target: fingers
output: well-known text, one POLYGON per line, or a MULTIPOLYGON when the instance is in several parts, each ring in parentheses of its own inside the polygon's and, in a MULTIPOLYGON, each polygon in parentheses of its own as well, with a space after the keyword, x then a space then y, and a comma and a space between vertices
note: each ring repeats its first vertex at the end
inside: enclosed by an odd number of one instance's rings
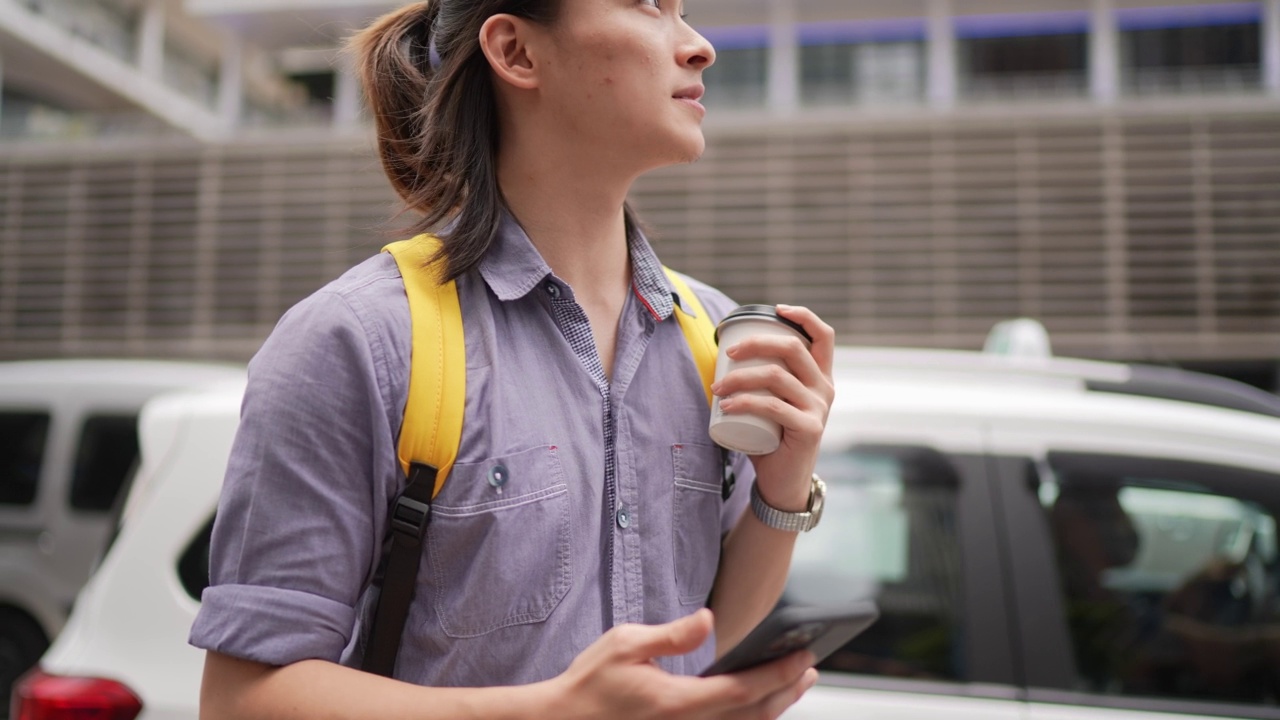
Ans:
POLYGON ((694 651, 704 643, 711 634, 714 620, 711 611, 704 608, 681 619, 662 625, 624 625, 615 628, 604 636, 616 646, 616 652, 625 659, 633 661, 647 661, 657 657, 678 656, 694 651))
POLYGON ((761 417, 776 423, 784 429, 784 442, 790 445, 800 435, 808 439, 804 442, 816 445, 825 429, 826 407, 820 412, 802 409, 777 397, 741 393, 721 401, 720 407, 727 414, 740 414, 761 417))
POLYGON ((800 651, 774 661, 736 673, 716 676, 699 680, 701 685, 698 689, 702 694, 701 709, 732 717, 749 709, 758 710, 768 703, 787 707, 799 697, 799 689, 805 681, 805 677, 814 664, 814 656, 809 651, 800 651), (794 697, 788 703, 774 698, 780 694, 784 697, 794 697))
POLYGON ((796 681, 790 685, 766 697, 760 704, 760 711, 756 717, 777 718, 798 701, 817 682, 819 675, 817 670, 810 668, 796 681))
POLYGON ((803 327, 813 340, 811 351, 816 362, 823 371, 829 375, 834 362, 835 340, 835 332, 833 328, 822 320, 813 312, 806 307, 783 305, 777 305, 776 309, 780 316, 797 323, 803 327))
POLYGON ((740 362, 762 359, 781 360, 788 370, 798 378, 806 387, 817 388, 829 383, 827 377, 830 371, 824 371, 818 364, 810 348, 798 337, 759 335, 748 338, 728 348, 726 352, 731 359, 740 362))
POLYGON ((577 716, 599 716, 603 707, 628 708, 634 712, 627 716, 656 717, 727 718, 776 717, 799 698, 812 684, 813 653, 804 651, 737 673, 706 678, 670 675, 657 667, 651 660, 662 655, 684 654, 694 649, 709 636, 713 619, 710 611, 702 610, 681 620, 659 626, 625 625, 616 627, 577 657, 569 670, 558 679, 566 696, 575 698, 576 706, 584 711, 577 716))
POLYGON ((751 337, 727 349, 729 356, 738 361, 761 358, 780 358, 788 369, 800 379, 803 384, 818 393, 829 404, 834 398, 834 388, 831 381, 835 347, 835 331, 808 308, 780 305, 776 307, 779 315, 802 326, 814 341, 807 345, 797 337, 771 336, 757 336, 751 337))
POLYGON ((712 391, 717 397, 726 398, 745 392, 762 391, 802 410, 821 409, 825 413, 826 407, 821 405, 821 399, 801 383, 799 379, 786 369, 772 364, 737 369, 712 385, 712 391))

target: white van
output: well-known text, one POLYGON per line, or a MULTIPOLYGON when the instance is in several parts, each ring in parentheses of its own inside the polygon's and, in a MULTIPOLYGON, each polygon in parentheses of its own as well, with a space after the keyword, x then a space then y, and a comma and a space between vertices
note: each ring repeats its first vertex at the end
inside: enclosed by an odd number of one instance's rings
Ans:
MULTIPOLYGON (((800 540, 783 602, 822 604, 869 598, 879 603, 882 620, 823 664, 822 682, 785 716, 792 720, 970 720, 1280 718, 1280 571, 1275 520, 1280 516, 1280 398, 1226 381, 1179 371, 1042 357, 906 350, 842 349, 837 356, 837 401, 831 412, 820 470, 829 488, 823 524, 800 540)), ((196 718, 203 656, 185 643, 207 576, 207 542, 243 385, 154 400, 142 418, 143 466, 120 537, 83 593, 66 631, 19 687, 17 702, 40 717, 59 720, 52 707, 75 698, 121 720, 196 718)))
POLYGON ((49 360, 0 363, 0 680, 5 700, 11 683, 37 661, 64 624, 76 596, 105 547, 115 526, 116 514, 138 460, 137 416, 145 401, 161 393, 244 376, 243 368, 221 364, 109 360, 49 360))

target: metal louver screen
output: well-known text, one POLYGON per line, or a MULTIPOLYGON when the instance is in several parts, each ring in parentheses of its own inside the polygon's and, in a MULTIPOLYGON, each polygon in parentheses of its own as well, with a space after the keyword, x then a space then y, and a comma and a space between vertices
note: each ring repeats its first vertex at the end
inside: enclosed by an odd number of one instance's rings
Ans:
MULTIPOLYGON (((834 323, 845 343, 977 348, 993 323, 1016 315, 1043 319, 1060 354, 1147 359, 1259 359, 1280 357, 1280 113, 1182 115, 1091 115, 1068 119, 864 121, 712 129, 708 154, 698 163, 649 174, 633 193, 665 262, 720 287, 737 300, 806 303, 834 323)), ((157 141, 110 148, 16 147, 0 159, 0 357, 91 355, 248 358, 287 307, 380 248, 396 204, 368 142, 315 138, 201 146, 157 141)))

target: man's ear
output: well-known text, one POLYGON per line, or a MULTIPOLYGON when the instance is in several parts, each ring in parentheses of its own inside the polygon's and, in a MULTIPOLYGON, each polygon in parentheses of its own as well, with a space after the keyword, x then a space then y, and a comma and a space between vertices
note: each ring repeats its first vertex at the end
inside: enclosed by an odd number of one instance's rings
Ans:
POLYGON ((528 90, 538 88, 538 78, 530 44, 537 30, 527 20, 508 14, 497 14, 487 19, 479 32, 479 44, 492 70, 498 78, 515 88, 528 90))

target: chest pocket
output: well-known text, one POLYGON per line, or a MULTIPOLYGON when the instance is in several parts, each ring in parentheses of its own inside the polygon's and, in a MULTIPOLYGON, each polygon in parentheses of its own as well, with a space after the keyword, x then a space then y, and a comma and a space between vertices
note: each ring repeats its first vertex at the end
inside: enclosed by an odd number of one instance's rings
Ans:
POLYGON ((722 477, 722 455, 718 448, 710 445, 686 443, 672 446, 674 478, 673 499, 673 547, 677 592, 681 604, 700 606, 705 604, 714 583, 719 564, 721 545, 722 477))
POLYGON ((545 621, 569 591, 571 584, 571 518, 570 495, 555 447, 541 447, 476 463, 455 463, 444 492, 435 502, 428 532, 428 559, 434 608, 445 635, 456 638, 478 637, 502 628, 545 621))

